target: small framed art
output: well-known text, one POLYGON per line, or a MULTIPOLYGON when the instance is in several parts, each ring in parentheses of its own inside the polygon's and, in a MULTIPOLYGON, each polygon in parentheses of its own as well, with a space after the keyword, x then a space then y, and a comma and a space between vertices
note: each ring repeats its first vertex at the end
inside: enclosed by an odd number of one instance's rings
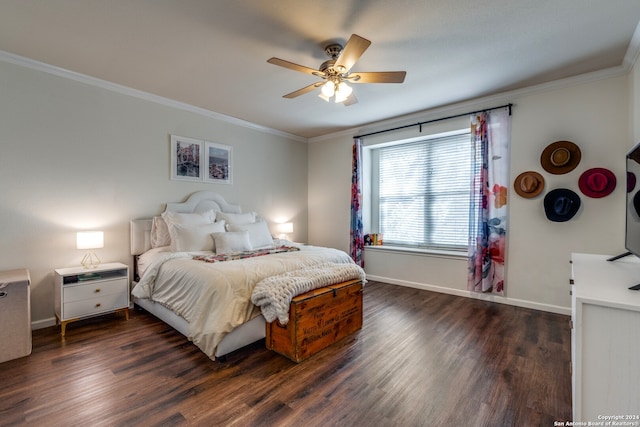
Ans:
POLYGON ((226 145, 205 141, 205 171, 204 178, 205 182, 215 183, 232 184, 232 147, 226 145))
POLYGON ((204 141, 173 135, 171 135, 171 179, 175 180, 198 181, 203 181, 204 177, 203 156, 205 143, 204 141))

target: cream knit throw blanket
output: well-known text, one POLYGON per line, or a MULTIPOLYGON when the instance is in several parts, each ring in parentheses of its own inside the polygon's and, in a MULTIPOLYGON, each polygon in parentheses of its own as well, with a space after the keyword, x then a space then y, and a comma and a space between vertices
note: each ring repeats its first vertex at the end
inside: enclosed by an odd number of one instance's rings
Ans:
POLYGON ((350 280, 359 279, 365 284, 365 273, 363 269, 355 264, 324 263, 312 267, 308 267, 278 275, 269 277, 258 282, 254 289, 251 299, 254 304, 260 307, 263 315, 267 322, 273 322, 276 318, 285 326, 289 320, 289 306, 293 297, 314 289, 350 280))

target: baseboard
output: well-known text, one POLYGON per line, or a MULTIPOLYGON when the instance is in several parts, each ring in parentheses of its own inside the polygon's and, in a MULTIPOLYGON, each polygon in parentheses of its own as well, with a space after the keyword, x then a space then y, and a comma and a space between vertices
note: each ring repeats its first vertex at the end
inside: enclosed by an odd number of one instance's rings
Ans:
POLYGON ((504 297, 497 295, 479 293, 432 285, 395 279, 386 277, 370 275, 368 273, 367 280, 377 281, 402 286, 420 289, 470 298, 488 301, 510 305, 571 316, 571 308, 547 304, 538 303, 529 301, 504 297))
POLYGON ((31 323, 31 326, 32 330, 42 329, 48 327, 56 325, 56 321, 54 316, 52 318, 35 321, 31 323))

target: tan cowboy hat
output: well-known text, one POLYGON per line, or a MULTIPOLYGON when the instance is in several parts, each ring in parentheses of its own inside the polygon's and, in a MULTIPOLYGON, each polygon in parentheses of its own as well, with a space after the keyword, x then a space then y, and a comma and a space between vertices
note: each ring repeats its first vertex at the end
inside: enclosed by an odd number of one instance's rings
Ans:
POLYGON ((538 196, 543 191, 545 184, 544 178, 538 172, 532 171, 526 171, 517 176, 514 182, 514 188, 517 194, 524 198, 532 198, 538 196))
POLYGON ((569 172, 576 168, 580 162, 581 158, 581 150, 577 145, 569 141, 556 141, 545 148, 542 153, 540 161, 543 168, 548 172, 552 174, 564 174, 569 172))

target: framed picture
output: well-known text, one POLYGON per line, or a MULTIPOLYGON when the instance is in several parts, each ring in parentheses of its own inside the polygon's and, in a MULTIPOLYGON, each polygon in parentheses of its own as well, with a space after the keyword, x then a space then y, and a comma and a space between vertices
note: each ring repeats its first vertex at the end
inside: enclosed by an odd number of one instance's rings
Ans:
POLYGON ((205 144, 205 173, 204 178, 205 182, 215 183, 230 184, 232 183, 232 148, 229 146, 206 141, 205 144))
POLYGON ((205 142, 189 138, 171 135, 171 179, 175 180, 196 181, 203 181, 204 177, 203 156, 205 142))

